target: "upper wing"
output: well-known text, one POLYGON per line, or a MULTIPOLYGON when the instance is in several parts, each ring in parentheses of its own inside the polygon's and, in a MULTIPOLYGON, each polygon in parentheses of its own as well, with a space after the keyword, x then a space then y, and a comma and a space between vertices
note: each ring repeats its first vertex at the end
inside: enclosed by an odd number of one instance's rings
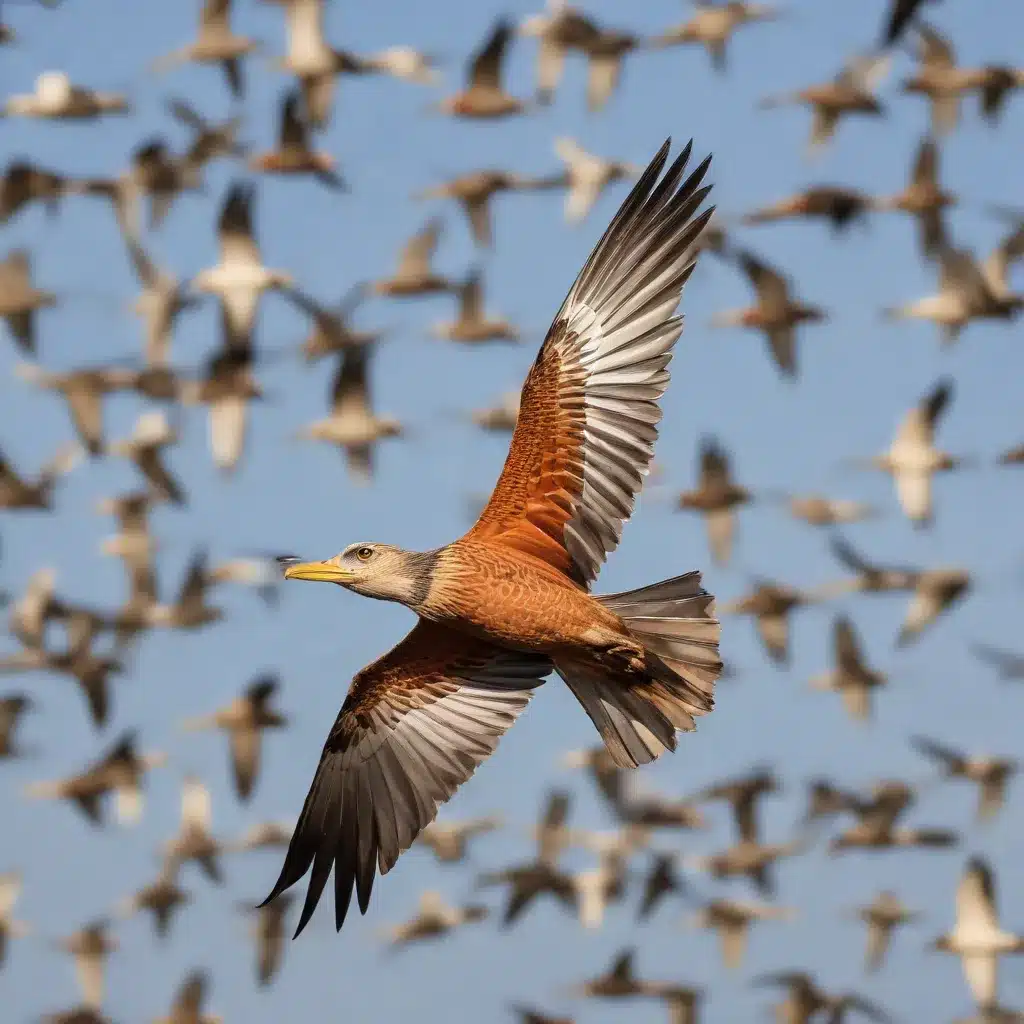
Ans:
POLYGON ((361 912, 366 911, 376 870, 386 873, 455 791, 493 751, 502 733, 511 726, 551 667, 546 658, 503 650, 485 641, 472 639, 439 625, 421 621, 396 647, 357 674, 324 747, 316 773, 296 826, 280 876, 267 902, 272 900, 313 868, 296 934, 300 932, 314 911, 333 865, 335 870, 335 920, 341 928, 355 887, 361 912))
POLYGON ((693 266, 691 249, 712 212, 695 215, 709 188, 698 188, 710 161, 706 160, 681 184, 690 145, 658 182, 669 151, 667 142, 638 182, 587 261, 557 315, 523 387, 519 417, 506 463, 488 504, 468 536, 508 545, 544 559, 582 585, 591 582, 608 552, 614 551, 650 463, 661 413, 657 402, 667 386, 671 350, 682 329, 681 319, 672 316, 693 266))

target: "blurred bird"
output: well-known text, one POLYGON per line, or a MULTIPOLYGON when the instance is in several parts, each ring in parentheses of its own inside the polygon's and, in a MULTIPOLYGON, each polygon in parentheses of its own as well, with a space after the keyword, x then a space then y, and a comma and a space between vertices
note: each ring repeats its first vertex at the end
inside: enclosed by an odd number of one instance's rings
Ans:
POLYGON ((94 120, 106 114, 121 114, 131 112, 131 103, 125 96, 119 93, 94 90, 90 88, 73 84, 68 75, 62 71, 51 70, 41 73, 36 80, 34 93, 11 95, 0 109, 0 117, 17 116, 50 120, 94 120))
POLYGON ((918 146, 909 181, 903 190, 892 195, 874 198, 872 202, 873 209, 903 211, 918 221, 919 246, 924 260, 934 259, 943 245, 946 235, 943 220, 944 211, 958 202, 957 196, 942 187, 939 178, 939 149, 934 139, 926 136, 918 146))
POLYGON ((458 299, 459 307, 456 321, 433 324, 432 332, 436 337, 472 345, 478 345, 494 341, 518 341, 519 333, 512 323, 502 317, 488 317, 484 303, 482 272, 477 268, 471 271, 463 283, 455 289, 458 299))
POLYGON ((218 728, 228 733, 235 790, 240 800, 247 801, 250 797, 259 774, 263 731, 269 728, 284 728, 288 719, 270 705, 279 687, 277 675, 267 674, 259 677, 247 686, 243 694, 211 715, 187 720, 185 727, 191 730, 218 728))
POLYGON ((487 834, 501 827, 502 821, 500 817, 491 816, 459 821, 432 822, 420 834, 418 841, 429 848, 440 863, 461 863, 467 859, 469 841, 478 836, 487 834))
POLYGON ((402 247, 395 273, 391 278, 375 280, 370 287, 374 293, 391 297, 407 297, 455 290, 455 286, 448 279, 434 274, 431 268, 431 260, 439 239, 442 225, 440 219, 433 218, 402 247))
POLYGON ((653 853, 649 868, 644 877, 644 885, 638 913, 638 920, 646 920, 668 894, 686 895, 686 887, 676 871, 678 853, 653 853))
POLYGON ((93 725, 100 729, 106 722, 109 710, 108 680, 111 675, 120 673, 124 667, 117 659, 94 652, 94 642, 99 626, 94 617, 83 613, 72 613, 67 624, 67 646, 60 651, 39 648, 22 650, 9 656, 0 658, 0 674, 33 670, 46 671, 68 676, 75 680, 85 696, 93 725))
POLYGON ((178 886, 176 865, 164 865, 155 881, 143 887, 119 903, 117 909, 121 916, 130 916, 145 911, 152 915, 154 929, 158 938, 165 939, 168 935, 173 915, 182 907, 192 902, 192 895, 178 886))
POLYGON ((269 821, 251 825, 238 840, 224 844, 224 849, 234 852, 239 852, 266 849, 287 848, 289 842, 294 830, 293 825, 269 821))
POLYGON ((512 434, 518 421, 521 398, 520 391, 512 391, 506 393, 497 404, 485 409, 474 410, 471 414, 472 421, 482 429, 487 431, 512 434))
POLYGON ((41 202, 51 218, 59 209, 60 201, 75 188, 75 181, 62 174, 25 159, 15 159, 10 162, 0 176, 0 224, 5 224, 26 206, 34 202, 41 202))
POLYGON ((224 342, 222 347, 229 352, 250 353, 260 298, 268 290, 293 289, 293 278, 289 273, 267 268, 264 264, 253 231, 252 208, 256 189, 250 184, 235 182, 228 191, 218 222, 220 263, 197 273, 192 280, 192 286, 196 291, 216 295, 221 305, 224 342))
POLYGON ((838 234, 857 221, 862 221, 872 208, 872 199, 868 194, 845 186, 817 185, 747 214, 742 220, 743 224, 754 225, 794 219, 806 219, 819 218, 827 220, 834 232, 838 234))
POLYGON ((891 0, 884 24, 882 39, 883 46, 894 46, 901 38, 907 27, 914 23, 920 9, 927 0, 891 0))
POLYGON ((677 507, 700 512, 705 520, 709 546, 715 564, 726 565, 730 558, 735 528, 735 508, 748 503, 753 498, 749 491, 732 480, 729 453, 712 437, 704 437, 699 444, 700 476, 697 488, 680 494, 677 507))
POLYGON ((67 609, 55 595, 56 574, 52 568, 42 568, 35 571, 29 579, 23 596, 12 603, 8 619, 9 631, 23 647, 34 650, 44 648, 48 623, 52 620, 62 618, 67 609))
POLYGON ((762 108, 794 103, 806 105, 813 110, 814 116, 808 150, 810 156, 831 140, 842 117, 856 113, 879 117, 885 115, 884 107, 874 94, 888 70, 888 57, 852 57, 831 82, 810 86, 792 93, 769 97, 761 102, 762 108))
POLYGON ((1013 465, 1024 464, 1024 444, 1014 447, 999 457, 999 463, 1002 465, 1013 465))
POLYGON ((291 90, 282 99, 278 140, 276 149, 252 156, 249 161, 249 168, 256 172, 291 175, 311 174, 321 183, 335 191, 347 191, 348 187, 336 170, 334 158, 327 153, 313 150, 310 141, 311 125, 306 122, 301 107, 301 96, 298 90, 291 90))
POLYGON ((67 938, 58 940, 57 946, 73 957, 77 979, 82 992, 84 1005, 98 1011, 103 1001, 106 958, 119 949, 119 942, 109 933, 110 923, 104 919, 89 923, 67 938))
POLYGON ((874 690, 887 684, 887 676, 870 668, 864 660, 858 636, 850 620, 843 614, 834 619, 832 637, 834 668, 828 672, 815 676, 811 681, 812 688, 836 692, 841 695, 848 714, 855 720, 868 723, 872 716, 872 702, 874 690))
POLYGON ((727 63, 727 46, 734 32, 745 24, 774 19, 779 16, 779 8, 746 0, 727 0, 721 3, 715 3, 711 0, 694 0, 695 13, 688 21, 667 30, 652 41, 657 46, 669 46, 690 43, 698 43, 704 46, 715 70, 724 73, 727 63))
POLYGON ((237 100, 243 99, 244 89, 241 67, 241 58, 261 48, 260 42, 233 33, 230 22, 231 10, 231 0, 203 0, 198 34, 194 42, 159 58, 152 64, 152 71, 160 73, 183 63, 216 64, 221 67, 233 97, 237 100))
POLYGON ((827 585, 813 590, 801 591, 788 585, 763 579, 755 581, 754 589, 747 595, 723 604, 720 610, 723 615, 739 614, 754 616, 758 633, 767 654, 776 664, 783 665, 789 661, 789 615, 793 610, 832 596, 836 588, 827 585))
POLYGON ((792 298, 790 282, 781 273, 749 253, 740 251, 735 258, 757 294, 757 304, 751 307, 717 314, 712 320, 712 326, 721 327, 736 326, 749 327, 764 331, 774 360, 780 371, 787 376, 795 376, 797 371, 795 341, 795 327, 804 322, 824 322, 827 318, 826 313, 818 307, 805 304, 792 298))
POLYGON ((657 984, 646 981, 637 977, 634 971, 635 949, 625 949, 618 954, 606 972, 573 987, 572 994, 581 997, 609 999, 621 999, 637 997, 654 996, 658 995, 657 984))
POLYGON ((979 264, 969 250, 954 248, 944 241, 938 248, 940 275, 938 294, 885 310, 885 315, 891 319, 932 320, 941 330, 944 344, 949 345, 956 341, 964 327, 973 319, 1015 320, 1024 308, 1024 295, 1010 291, 1008 277, 1010 266, 1024 256, 1024 223, 1008 235, 983 263, 979 264))
POLYGON ((67 1011, 53 1013, 41 1018, 42 1024, 112 1024, 111 1020, 92 1007, 80 1006, 67 1011))
POLYGON ((781 783, 773 770, 765 766, 759 766, 748 774, 714 783, 698 792, 692 799, 697 802, 710 802, 723 801, 730 805, 739 838, 755 842, 761 834, 757 814, 758 803, 764 796, 781 792, 781 783))
POLYGON ((32 283, 30 257, 26 249, 14 249, 0 263, 0 318, 4 319, 16 343, 25 354, 34 355, 36 351, 36 335, 35 324, 37 310, 54 307, 58 300, 54 293, 36 288, 32 283))
POLYGON ((586 36, 580 45, 587 58, 587 107, 592 114, 604 109, 613 94, 619 87, 623 63, 627 55, 641 49, 645 44, 641 38, 629 32, 612 29, 598 29, 597 33, 586 36))
POLYGON ((857 917, 867 925, 867 942, 865 964, 865 971, 871 973, 877 971, 882 965, 888 952, 893 930, 918 919, 921 915, 907 909, 895 893, 889 890, 880 892, 870 904, 857 909, 857 917))
POLYGON ((548 0, 546 13, 528 16, 519 24, 517 31, 520 36, 536 38, 538 42, 535 77, 537 101, 542 104, 549 104, 561 81, 566 54, 571 51, 585 52, 584 45, 597 36, 600 31, 597 25, 577 9, 568 5, 564 0, 548 0))
POLYGON ((383 333, 356 330, 349 325, 349 319, 356 308, 365 298, 368 290, 365 285, 359 284, 349 289, 335 306, 326 306, 298 292, 292 292, 288 296, 299 309, 311 317, 314 327, 301 346, 301 351, 307 363, 313 363, 327 356, 344 353, 347 349, 373 343, 381 339, 383 333))
POLYGON ((188 293, 189 281, 181 281, 156 265, 137 241, 129 237, 127 243, 132 264, 142 289, 132 308, 143 322, 145 335, 144 354, 147 367, 165 367, 169 365, 172 335, 176 321, 181 313, 195 306, 197 299, 188 293))
POLYGON ((626 892, 628 851, 621 850, 616 843, 598 849, 599 863, 593 868, 576 872, 570 876, 575 895, 580 924, 586 929, 597 929, 602 927, 606 905, 613 902, 621 902, 626 892))
POLYGON ((902 87, 905 93, 924 95, 929 100, 931 108, 931 131, 937 135, 949 134, 958 126, 960 114, 960 95, 980 85, 980 76, 976 70, 957 67, 954 49, 948 39, 929 26, 919 21, 915 25, 918 35, 917 51, 918 67, 914 75, 904 80, 902 87))
POLYGON ((430 187, 414 193, 413 198, 420 200, 429 199, 452 199, 459 203, 467 217, 474 240, 478 246, 491 247, 493 240, 492 220, 490 202, 493 196, 504 192, 529 191, 545 188, 564 182, 564 175, 553 179, 532 178, 501 170, 489 169, 459 175, 439 185, 430 187))
POLYGON ((785 1001, 776 1008, 776 1019, 791 1024, 808 1024, 819 1013, 823 1013, 829 1024, 841 1024, 849 1011, 855 1010, 881 1024, 888 1024, 893 1019, 876 1004, 855 993, 832 995, 819 988, 814 978, 804 971, 783 971, 761 975, 753 980, 753 985, 771 985, 784 987, 787 992, 785 1001))
POLYGON ((994 874, 988 862, 979 856, 973 856, 968 861, 956 891, 956 919, 953 930, 935 939, 930 948, 938 951, 956 954, 960 957, 966 981, 977 1003, 983 1008, 997 1005, 999 957, 1024 953, 1024 938, 1007 931, 998 923, 994 874))
POLYGON ((28 934, 28 926, 12 917, 13 909, 20 895, 22 887, 22 878, 20 872, 7 872, 0 875, 0 969, 4 964, 8 954, 10 941, 28 934))
POLYGON ((939 568, 928 570, 910 570, 913 581, 913 592, 906 616, 897 639, 897 646, 904 646, 915 640, 926 627, 933 623, 938 616, 967 595, 971 586, 971 577, 967 571, 956 568, 939 568))
POLYGON ((525 911, 540 895, 548 894, 554 897, 568 910, 576 911, 576 891, 571 877, 549 862, 539 858, 532 862, 480 875, 477 882, 477 887, 488 887, 498 885, 509 885, 508 898, 501 922, 505 929, 516 922, 525 911))
POLYGON ((910 743, 923 755, 937 763, 946 778, 962 778, 979 786, 977 813, 977 821, 984 822, 991 819, 1003 808, 1007 783, 1018 772, 1020 765, 1015 758, 983 756, 967 756, 950 747, 924 737, 913 737, 910 743))
POLYGON ((59 448, 54 458, 43 466, 34 481, 29 481, 18 474, 0 450, 0 509, 36 509, 46 511, 52 508, 53 491, 58 480, 81 462, 82 450, 76 444, 65 444, 59 448))
POLYGON ((996 648, 986 644, 975 643, 971 645, 971 652, 978 658, 994 667, 1003 681, 1009 681, 1024 680, 1024 656, 1017 653, 996 648))
POLYGON ((562 136, 555 139, 554 146, 556 154, 566 167, 564 180, 568 188, 565 206, 565 220, 571 224, 578 224, 586 217, 607 187, 614 182, 636 179, 645 168, 636 164, 599 157, 584 150, 574 139, 562 136))
POLYGON ((155 1020, 153 1024, 222 1024, 223 1018, 218 1015, 205 1014, 202 1009, 209 981, 208 973, 203 970, 192 970, 185 978, 175 995, 169 1015, 155 1020))
POLYGON ((207 578, 210 584, 233 583, 253 588, 267 605, 276 606, 278 599, 278 586, 283 579, 281 560, 283 556, 271 554, 254 554, 239 556, 218 562, 207 570, 207 578))
POLYGON ((421 894, 418 913, 406 923, 388 928, 386 933, 392 948, 404 947, 410 943, 443 936, 465 924, 474 923, 484 919, 489 915, 486 906, 472 904, 461 907, 451 907, 445 904, 440 893, 432 890, 427 890, 421 894))
POLYGON ((694 917, 694 926, 704 929, 713 929, 718 933, 724 966, 730 969, 738 969, 742 962, 746 948, 750 925, 758 921, 789 920, 795 915, 791 909, 774 905, 720 898, 711 901, 701 908, 694 917))
POLYGON ((520 1024, 575 1024, 575 1019, 567 1017, 554 1017, 526 1007, 517 1006, 512 1009, 518 1016, 520 1024))
POLYGON ((242 904, 242 909, 253 916, 251 932, 256 944, 256 977, 260 986, 265 987, 275 978, 280 969, 285 945, 285 920, 293 900, 292 895, 286 893, 277 897, 272 901, 254 908, 248 903, 242 904))
POLYGON ((205 118, 187 102, 179 98, 172 98, 167 103, 168 113, 192 133, 192 138, 181 159, 183 178, 193 187, 198 184, 200 174, 207 164, 218 158, 242 158, 249 148, 238 141, 237 136, 243 120, 241 116, 234 116, 222 122, 214 122, 205 118))
POLYGON ((209 791, 199 779, 189 776, 184 779, 181 804, 181 822, 178 835, 164 844, 165 868, 176 872, 180 866, 193 860, 213 883, 222 884, 223 878, 218 857, 223 845, 219 840, 214 839, 210 832, 212 815, 209 791))
POLYGON ((183 506, 186 499, 182 486, 163 463, 163 450, 177 443, 179 437, 162 411, 149 411, 140 415, 130 436, 123 440, 113 442, 108 447, 109 453, 130 459, 145 478, 153 498, 183 506))
POLYGON ((499 19, 480 48, 471 56, 466 85, 464 89, 440 101, 435 108, 441 113, 468 118, 499 118, 526 112, 527 103, 508 94, 502 86, 501 75, 503 58, 512 34, 511 24, 503 19, 499 19))
POLYGON ((19 758, 23 753, 16 741, 17 734, 22 716, 34 706, 32 699, 27 694, 16 693, 0 696, 0 761, 19 758))
POLYGON ((876 515, 876 509, 868 504, 847 499, 832 499, 819 495, 794 495, 784 499, 792 516, 812 526, 831 526, 841 524, 858 522, 876 515))
POLYGON ((952 830, 937 828, 914 828, 898 826, 897 822, 915 802, 915 790, 901 780, 884 780, 875 784, 867 798, 853 796, 846 807, 856 815, 858 821, 830 842, 829 851, 834 854, 850 849, 873 850, 917 847, 942 849, 955 845, 959 840, 958 834, 952 830))
POLYGON ((118 533, 102 541, 101 550, 104 554, 120 558, 124 561, 130 579, 133 573, 151 573, 156 545, 150 529, 149 514, 155 499, 149 492, 130 492, 113 498, 102 499, 97 506, 100 513, 114 516, 118 521, 118 533))
POLYGON ((96 825, 104 824, 104 798, 113 793, 117 821, 123 825, 136 824, 140 819, 144 802, 142 783, 148 771, 166 764, 166 754, 159 752, 139 754, 136 749, 136 733, 130 729, 99 757, 80 772, 57 781, 32 783, 27 790, 27 795, 34 798, 68 800, 96 825))
POLYGON ((345 350, 339 358, 330 393, 331 407, 329 416, 305 426, 297 435, 301 439, 325 441, 335 445, 343 451, 350 476, 357 484, 365 484, 373 480, 376 444, 382 439, 402 437, 404 430, 402 424, 392 417, 378 415, 373 411, 369 385, 368 372, 374 346, 367 344, 345 350))

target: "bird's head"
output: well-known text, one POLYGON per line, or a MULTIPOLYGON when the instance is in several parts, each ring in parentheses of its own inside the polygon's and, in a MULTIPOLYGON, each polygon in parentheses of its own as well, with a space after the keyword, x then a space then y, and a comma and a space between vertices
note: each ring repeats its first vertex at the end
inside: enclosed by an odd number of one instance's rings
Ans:
POLYGON ((369 542, 360 542, 348 546, 337 555, 324 561, 296 562, 286 566, 284 578, 335 583, 368 597, 399 602, 415 609, 424 601, 429 590, 435 554, 408 551, 391 545, 369 542))

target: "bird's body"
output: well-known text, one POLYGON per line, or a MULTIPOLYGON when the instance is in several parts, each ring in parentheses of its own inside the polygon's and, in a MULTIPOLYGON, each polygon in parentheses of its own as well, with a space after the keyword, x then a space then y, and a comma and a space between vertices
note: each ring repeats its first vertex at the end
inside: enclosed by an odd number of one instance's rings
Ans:
POLYGON ((487 506, 469 533, 445 547, 418 554, 382 544, 356 543, 329 560, 290 565, 285 577, 338 583, 363 595, 402 603, 418 614, 419 622, 400 644, 357 675, 329 738, 271 900, 313 869, 298 928, 305 926, 334 867, 336 924, 340 927, 355 889, 364 914, 377 868, 385 873, 496 744, 528 702, 531 692, 554 668, 597 726, 615 763, 628 768, 650 761, 676 745, 675 732, 694 728, 693 717, 711 711, 713 686, 721 667, 717 649, 719 627, 696 572, 628 593, 597 598, 588 590, 608 552, 614 550, 652 457, 670 353, 682 325, 671 317, 692 267, 692 246, 711 213, 697 214, 707 162, 683 181, 689 147, 659 181, 668 153, 667 144, 647 169, 569 291, 523 388, 520 414, 505 467, 487 506))

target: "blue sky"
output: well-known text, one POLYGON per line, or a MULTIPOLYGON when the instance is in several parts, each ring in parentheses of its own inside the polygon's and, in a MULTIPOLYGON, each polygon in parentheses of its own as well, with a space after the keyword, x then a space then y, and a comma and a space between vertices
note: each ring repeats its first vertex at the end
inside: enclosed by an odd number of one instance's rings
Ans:
MULTIPOLYGON (((745 229, 737 238, 794 276, 800 296, 829 310, 830 322, 801 331, 798 381, 779 379, 757 334, 709 329, 712 314, 748 301, 748 286, 734 269, 706 259, 683 294, 687 328, 678 346, 656 458, 663 467, 599 581, 601 590, 620 590, 698 566, 723 600, 741 594, 756 573, 807 586, 836 576, 825 538, 765 501, 743 510, 733 564, 711 567, 700 519, 672 511, 671 495, 694 480, 697 436, 713 431, 731 451, 739 478, 753 490, 819 491, 878 503, 886 515, 848 530, 855 543, 879 559, 969 566, 978 581, 973 596, 913 647, 893 650, 905 597, 858 598, 797 613, 790 667, 768 664, 746 619, 725 621, 722 651, 740 674, 721 685, 717 711, 641 781, 679 795, 765 760, 777 766, 786 791, 764 805, 767 838, 785 839, 802 810, 803 780, 824 773, 850 785, 930 774, 906 740, 919 732, 980 752, 1019 753, 1024 691, 999 683, 967 653, 970 640, 1017 646, 1021 611, 1020 471, 993 468, 995 455, 1024 439, 1020 393, 1024 362, 1019 326, 971 325, 956 347, 942 351, 930 326, 883 323, 881 309, 930 292, 934 273, 919 262, 913 223, 884 213, 836 241, 818 224, 745 229), (882 450, 903 413, 944 373, 956 380, 940 443, 978 464, 938 482, 935 527, 916 533, 900 515, 887 479, 847 468, 848 459, 882 450), (837 697, 809 692, 806 680, 829 665, 830 620, 838 608, 852 615, 872 663, 891 675, 870 728, 849 722, 837 697)), ((559 169, 551 141, 564 133, 596 152, 644 163, 667 135, 713 155, 714 198, 726 219, 820 180, 886 193, 900 189, 927 121, 926 104, 897 90, 911 62, 900 54, 884 89, 885 119, 849 119, 814 166, 802 156, 811 116, 804 109, 757 110, 761 96, 824 80, 876 39, 884 4, 806 2, 775 23, 739 32, 722 78, 697 48, 635 55, 605 112, 585 112, 583 67, 571 60, 555 104, 537 114, 500 123, 458 123, 425 112, 441 91, 379 78, 342 80, 325 146, 353 188, 341 198, 310 182, 260 180, 255 216, 263 256, 324 302, 391 267, 398 247, 433 212, 446 217, 437 266, 454 275, 481 264, 490 306, 521 325, 524 344, 469 351, 429 338, 427 326, 448 316, 448 299, 365 304, 357 323, 389 330, 372 369, 376 404, 408 425, 409 439, 382 444, 374 486, 354 488, 334 450, 289 439, 299 426, 323 414, 331 370, 284 355, 261 369, 268 399, 257 409, 242 470, 226 482, 212 469, 203 414, 191 411, 170 462, 189 490, 188 508, 155 511, 160 586, 172 590, 197 544, 218 558, 250 550, 288 550, 322 558, 359 539, 383 540, 422 550, 446 542, 468 527, 467 499, 492 487, 507 441, 477 432, 458 416, 519 384, 570 282, 627 189, 617 185, 578 229, 563 224, 559 193, 498 197, 493 252, 475 251, 458 210, 411 200, 412 192, 456 173, 495 165, 545 175, 559 169)), ((473 896, 473 875, 529 855, 528 829, 549 786, 571 786, 576 824, 611 827, 584 779, 559 766, 561 752, 595 742, 588 719, 557 681, 545 687, 492 759, 444 811, 449 818, 501 812, 508 827, 476 844, 470 867, 443 869, 414 849, 376 889, 369 914, 335 936, 328 907, 287 951, 282 976, 265 992, 254 987, 252 951, 237 901, 262 899, 279 871, 276 852, 231 857, 223 891, 186 869, 183 883, 195 896, 162 946, 141 918, 117 925, 123 951, 110 959, 107 1010, 119 1022, 158 1016, 188 967, 205 964, 214 973, 210 1007, 231 1020, 506 1020, 510 1001, 578 1013, 580 1021, 662 1021, 663 1008, 572 1004, 565 987, 602 969, 621 946, 636 945, 643 975, 706 986, 708 1022, 752 1019, 771 998, 747 985, 758 972, 806 965, 831 987, 858 987, 905 1021, 966 1016, 971 1003, 956 963, 922 949, 951 923, 953 888, 969 851, 986 853, 998 869, 1004 922, 1024 926, 1020 849, 1024 794, 1012 788, 1005 813, 983 830, 973 825, 973 790, 957 784, 927 789, 909 820, 964 829, 961 850, 828 857, 820 848, 780 866, 779 901, 800 911, 796 922, 755 930, 743 971, 724 973, 713 937, 686 927, 680 902, 635 925, 636 893, 590 935, 554 907, 539 905, 507 935, 491 923, 393 957, 384 952, 378 930, 413 914, 420 889, 437 887, 452 901, 473 896), (926 918, 897 938, 889 965, 874 979, 861 977, 863 932, 842 913, 890 886, 926 918)), ((113 724, 96 736, 70 683, 44 675, 0 680, 0 693, 29 689, 42 709, 24 723, 32 757, 0 767, 0 870, 21 869, 26 885, 16 912, 35 932, 14 945, 0 979, 0 997, 12 1022, 75 1002, 74 974, 48 942, 101 914, 156 873, 156 847, 177 829, 180 779, 194 771, 212 787, 216 834, 231 837, 255 820, 297 816, 323 741, 353 673, 403 636, 410 613, 328 588, 287 585, 276 613, 246 592, 224 590, 225 622, 200 634, 147 636, 114 689, 113 724), (67 806, 26 802, 25 784, 74 771, 127 726, 171 759, 149 779, 145 817, 136 829, 93 831, 67 806), (270 736, 251 808, 235 803, 221 738, 181 731, 184 718, 214 709, 266 670, 280 671, 290 730, 270 736)), ((156 78, 146 70, 154 57, 191 39, 198 5, 99 0, 47 10, 4 5, 21 41, 3 52, 2 94, 29 91, 38 72, 58 68, 90 87, 130 90, 136 113, 85 126, 6 120, 0 128, 5 160, 21 153, 73 175, 116 174, 135 145, 156 132, 186 142, 162 104, 178 94, 218 119, 233 109, 218 70, 188 66, 156 78)), ((141 352, 138 326, 125 309, 136 287, 108 204, 78 197, 53 221, 32 209, 1 229, 0 249, 30 246, 38 283, 61 294, 61 306, 40 316, 40 360, 53 369, 121 359, 141 352)), ((135 486, 130 467, 112 459, 80 467, 62 483, 54 515, 3 514, 0 585, 17 592, 34 568, 54 566, 62 595, 112 608, 125 594, 122 567, 97 549, 112 527, 95 502, 135 486)), ((987 253, 1003 231, 985 204, 1023 204, 1024 100, 1014 97, 995 131, 965 102, 962 127, 943 146, 943 178, 964 200, 949 220, 957 242, 987 253)), ((326 21, 335 45, 364 52, 406 42, 441 56, 447 92, 499 12, 522 18, 536 3, 333 4, 326 21)), ((0 444, 16 466, 34 470, 71 434, 62 404, 15 378, 16 348, 0 339, 0 444)), ((966 64, 1019 61, 1024 8, 995 0, 945 0, 932 15, 966 64)), ((162 264, 189 276, 215 259, 214 220, 233 168, 211 167, 205 195, 184 196, 147 245, 162 264)), ((259 56, 246 62, 245 136, 261 149, 274 139, 285 78, 259 56)), ((651 35, 686 16, 676 0, 593 0, 586 9, 603 22, 651 35)), ((194 368, 217 343, 218 316, 212 304, 181 319, 173 350, 180 366, 194 368)), ((290 305, 266 298, 256 337, 268 351, 296 347, 308 328, 290 305)), ((732 841, 726 809, 712 809, 707 832, 662 836, 659 844, 699 854, 732 841)), ((239 2, 235 27, 282 51, 282 12, 239 2)), ((507 84, 519 96, 531 90, 534 44, 523 40, 510 53, 507 84)), ((141 408, 134 397, 107 402, 108 436, 125 436, 141 408)), ((1024 1004, 1024 965, 1006 963, 1003 1001, 1024 1004)), ((744 884, 695 879, 700 894, 749 895, 744 884)))

